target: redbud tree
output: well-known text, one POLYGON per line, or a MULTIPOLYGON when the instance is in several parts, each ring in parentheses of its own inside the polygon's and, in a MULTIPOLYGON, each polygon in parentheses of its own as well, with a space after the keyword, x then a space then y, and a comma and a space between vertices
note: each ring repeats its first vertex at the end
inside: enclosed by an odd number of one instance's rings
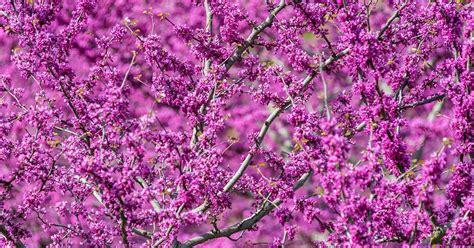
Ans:
POLYGON ((474 11, 471 1, 377 1, 226 0, 177 1, 103 0, 1 0, 0 9, 0 244, 5 247, 222 247, 291 247, 443 244, 474 246, 473 147, 474 72, 472 58, 474 54, 474 11))

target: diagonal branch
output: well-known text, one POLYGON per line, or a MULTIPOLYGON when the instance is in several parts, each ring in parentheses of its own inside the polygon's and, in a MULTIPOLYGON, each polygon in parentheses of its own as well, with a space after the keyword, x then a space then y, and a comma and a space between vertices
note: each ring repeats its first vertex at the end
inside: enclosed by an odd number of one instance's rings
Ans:
MULTIPOLYGON (((227 228, 221 229, 217 232, 213 231, 208 232, 201 235, 193 238, 183 243, 176 245, 181 248, 187 247, 191 247, 205 242, 209 240, 221 237, 229 237, 235 233, 249 229, 255 225, 259 221, 267 215, 274 209, 283 202, 281 199, 277 199, 272 202, 264 204, 263 208, 258 211, 249 217, 238 223, 227 228)), ((297 181, 293 187, 293 191, 296 191, 303 186, 308 179, 312 176, 313 171, 311 170, 306 173, 297 181)))
MULTIPOLYGON (((291 99, 287 99, 283 106, 278 108, 273 111, 265 121, 263 125, 260 130, 259 134, 255 142, 255 146, 258 147, 260 146, 269 128, 275 119, 285 110, 291 107, 291 99)), ((252 153, 248 153, 246 157, 235 174, 234 175, 225 186, 223 192, 229 192, 241 177, 249 165, 254 156, 252 153)), ((321 70, 327 69, 328 66, 338 59, 344 56, 349 52, 349 47, 341 52, 333 56, 328 59, 320 66, 321 70)), ((312 73, 305 77, 303 81, 303 90, 307 88, 310 82, 317 76, 318 72, 313 70, 312 73)))
POLYGON ((428 98, 415 102, 409 104, 403 105, 398 108, 398 110, 403 110, 411 108, 413 108, 430 103, 435 101, 442 100, 445 96, 445 94, 438 94, 428 98))
MULTIPOLYGON (((293 102, 291 98, 288 98, 282 106, 274 110, 265 121, 261 128, 258 136, 255 141, 255 146, 258 147, 260 146, 271 125, 276 118, 285 110, 291 107, 293 102)), ((255 155, 249 152, 238 169, 229 181, 224 187, 223 192, 229 192, 232 188, 242 176, 252 160, 255 155)), ((350 49, 346 47, 346 49, 335 55, 326 60, 323 64, 320 65, 320 70, 325 70, 330 65, 337 60, 349 53, 350 49)), ((318 75, 318 71, 313 70, 310 74, 305 77, 302 82, 303 86, 303 91, 307 88, 311 81, 318 75)), ((196 208, 191 211, 195 212, 203 212, 207 210, 210 204, 206 201, 196 208)))
POLYGON ((223 62, 227 71, 238 61, 242 58, 242 54, 251 46, 252 46, 255 40, 263 30, 269 27, 273 24, 274 19, 279 12, 286 6, 285 0, 280 0, 279 4, 276 8, 272 10, 270 14, 262 23, 255 27, 253 29, 251 33, 242 45, 238 46, 238 47, 231 57, 230 57, 223 62))
POLYGON ((381 40, 383 35, 388 29, 395 20, 400 17, 400 12, 406 7, 408 2, 405 2, 388 20, 384 26, 382 27, 377 36, 377 39, 380 40, 381 40))

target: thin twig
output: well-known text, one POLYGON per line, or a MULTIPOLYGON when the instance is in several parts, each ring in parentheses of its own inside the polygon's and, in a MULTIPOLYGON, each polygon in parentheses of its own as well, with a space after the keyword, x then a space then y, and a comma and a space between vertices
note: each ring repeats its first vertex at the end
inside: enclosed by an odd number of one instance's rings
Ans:
POLYGON ((320 67, 320 73, 321 79, 323 83, 323 95, 324 107, 326 111, 326 116, 328 120, 329 120, 331 116, 330 113, 328 102, 328 88, 327 83, 323 74, 323 70, 321 65, 320 67))
POLYGON ((132 67, 135 63, 135 58, 136 60, 137 53, 136 51, 132 51, 132 58, 127 71, 126 72, 120 87, 120 89, 121 91, 124 87, 127 79, 132 67))

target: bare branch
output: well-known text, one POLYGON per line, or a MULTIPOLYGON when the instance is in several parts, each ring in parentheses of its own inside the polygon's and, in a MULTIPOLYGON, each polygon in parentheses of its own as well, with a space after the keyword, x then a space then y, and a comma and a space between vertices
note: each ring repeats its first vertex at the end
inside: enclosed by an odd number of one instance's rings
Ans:
POLYGON ((322 67, 320 67, 320 73, 321 79, 323 83, 323 95, 324 107, 326 111, 326 116, 328 120, 330 119, 331 115, 330 116, 330 111, 328 103, 328 92, 327 83, 324 76, 322 67))
POLYGON ((403 110, 411 108, 413 108, 430 103, 435 101, 442 100, 445 96, 445 94, 438 94, 422 100, 408 104, 404 105, 399 107, 398 110, 403 110))
POLYGON ((135 58, 136 60, 137 53, 136 51, 132 51, 132 58, 128 68, 124 76, 123 80, 121 84, 120 89, 123 89, 125 85, 127 79, 132 67, 135 63, 135 58))
MULTIPOLYGON (((268 130, 275 119, 282 113, 284 109, 282 108, 277 108, 271 113, 265 121, 255 141, 255 146, 259 148, 268 130)), ((234 175, 225 186, 223 190, 223 192, 228 192, 235 184, 240 178, 250 163, 254 156, 254 154, 250 153, 248 153, 246 157, 237 171, 234 175)), ((289 106, 290 102, 289 102, 284 106, 289 106)))
POLYGON ((400 16, 400 12, 406 7, 408 2, 405 2, 388 20, 386 23, 379 32, 377 36, 378 41, 379 40, 381 39, 383 35, 393 22, 400 16))
POLYGON ((127 231, 126 230, 127 220, 124 214, 123 210, 120 210, 120 226, 122 241, 125 247, 130 247, 130 245, 128 239, 127 231))
POLYGON ((235 63, 241 59, 243 53, 253 44, 255 40, 263 30, 269 27, 273 24, 274 19, 279 12, 286 6, 285 0, 280 0, 279 4, 276 8, 272 10, 269 16, 259 25, 253 28, 252 32, 251 33, 241 46, 239 46, 233 54, 233 55, 223 62, 223 63, 228 71, 235 63))
MULTIPOLYGON (((205 10, 206 14, 206 25, 205 29, 207 33, 208 33, 212 36, 213 17, 213 15, 212 11, 210 7, 210 4, 208 0, 205 0, 204 3, 205 10)), ((211 64, 211 60, 209 59, 205 59, 204 63, 204 67, 203 74, 206 75, 210 69, 211 64)))
POLYGON ((145 238, 150 239, 153 235, 152 233, 145 230, 140 229, 136 228, 133 228, 132 231, 134 233, 145 238))

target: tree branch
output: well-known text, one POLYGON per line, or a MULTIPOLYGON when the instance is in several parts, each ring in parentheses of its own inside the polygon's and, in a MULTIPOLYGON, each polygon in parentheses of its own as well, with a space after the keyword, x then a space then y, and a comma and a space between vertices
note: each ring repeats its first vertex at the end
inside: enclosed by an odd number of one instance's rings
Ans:
POLYGON ((239 46, 232 56, 225 60, 223 63, 225 66, 226 70, 229 70, 235 63, 241 59, 243 53, 253 44, 255 40, 263 30, 272 25, 275 17, 286 5, 285 0, 280 0, 279 4, 276 8, 272 10, 269 16, 259 25, 253 28, 252 32, 244 42, 245 43, 240 46, 239 46))
POLYGON ((401 106, 397 109, 399 110, 403 110, 411 108, 413 108, 430 103, 435 101, 442 100, 445 96, 445 94, 438 94, 428 98, 415 102, 401 106))
POLYGON ((400 16, 400 12, 406 7, 408 2, 405 2, 388 20, 384 26, 382 27, 377 36, 377 40, 381 40, 381 39, 383 35, 393 22, 400 16))
POLYGON ((125 247, 130 247, 130 245, 128 240, 127 229, 126 231, 127 220, 124 214, 123 210, 120 210, 120 219, 121 221, 120 226, 122 241, 125 247))
POLYGON ((16 248, 25 248, 25 245, 20 241, 19 240, 15 241, 11 236, 6 228, 2 225, 0 225, 0 232, 6 239, 14 244, 16 248))
MULTIPOLYGON (((261 24, 254 28, 249 36, 248 36, 243 45, 238 46, 233 54, 229 58, 222 62, 225 66, 227 72, 234 64, 241 59, 243 53, 251 46, 252 46, 255 40, 260 34, 263 30, 271 26, 275 17, 286 5, 285 0, 281 0, 279 4, 261 24)), ((206 12, 206 31, 212 32, 212 14, 209 3, 205 1, 204 5, 206 12)), ((215 93, 217 85, 216 84, 209 94, 207 101, 200 107, 199 111, 201 114, 205 114, 207 108, 214 98, 215 93)), ((193 132, 191 140, 191 146, 193 146, 197 143, 198 139, 198 135, 201 130, 202 133, 202 122, 193 128, 193 132)), ((204 73, 206 75, 210 67, 211 62, 209 60, 205 60, 204 73)))
MULTIPOLYGON (((206 14, 206 24, 205 29, 210 35, 211 40, 212 38, 212 30, 213 16, 209 1, 205 0, 204 2, 204 6, 206 14)), ((191 141, 191 147, 192 147, 197 143, 200 130, 202 132, 203 127, 203 123, 199 122, 193 127, 193 131, 191 141)), ((209 94, 206 102, 200 107, 199 112, 201 114, 205 114, 207 108, 210 103, 214 97, 217 85, 217 83, 216 83, 209 94)), ((203 74, 205 77, 209 72, 211 67, 212 61, 208 58, 204 59, 203 74)))
MULTIPOLYGON (((284 109, 283 108, 278 108, 273 111, 268 117, 261 128, 259 133, 255 141, 255 146, 258 148, 261 144, 268 130, 275 119, 282 113, 284 109)), ((223 190, 223 192, 228 192, 235 184, 240 178, 250 163, 254 156, 254 154, 252 153, 248 153, 246 157, 237 171, 234 175, 225 186, 223 190)), ((284 106, 289 106, 290 102, 286 102, 284 106)))
MULTIPOLYGON (((260 130, 259 134, 256 140, 255 144, 258 148, 260 146, 269 128, 275 119, 285 110, 291 107, 292 103, 292 99, 288 98, 285 102, 282 107, 275 109, 265 121, 263 125, 260 130)), ((243 174, 249 165, 254 156, 252 153, 248 153, 246 157, 235 174, 232 177, 229 181, 224 187, 223 192, 229 192, 232 188, 237 182, 243 174)), ((328 59, 320 66, 320 70, 325 70, 331 64, 335 61, 346 55, 351 50, 347 47, 346 49, 328 59)), ((313 70, 310 74, 305 77, 302 82, 304 91, 311 81, 318 75, 318 71, 313 70)), ((209 206, 207 202, 205 202, 191 211, 196 212, 203 212, 207 210, 209 206)))
MULTIPOLYGON (((275 119, 285 110, 291 107, 291 99, 287 99, 282 107, 280 107, 274 110, 265 121, 261 128, 258 136, 255 143, 256 148, 260 146, 269 128, 275 119)), ((252 153, 248 153, 248 154, 244 160, 241 164, 238 170, 225 186, 223 192, 229 192, 230 190, 237 182, 243 174, 249 165, 254 156, 252 153)), ((333 56, 328 59, 320 66, 321 70, 325 70, 331 64, 338 59, 344 56, 349 52, 349 47, 341 52, 333 56)), ((307 88, 309 84, 316 76, 318 72, 313 70, 311 74, 307 76, 303 79, 303 90, 307 88)))
MULTIPOLYGON (((281 199, 277 199, 272 202, 264 204, 263 208, 258 211, 251 216, 236 224, 226 228, 220 230, 219 232, 211 231, 201 235, 193 238, 183 243, 177 245, 177 247, 183 248, 186 247, 191 247, 205 242, 209 240, 221 237, 228 237, 238 232, 246 230, 252 227, 265 216, 272 212, 272 210, 283 202, 281 199)), ((303 186, 308 179, 312 176, 313 171, 311 170, 306 173, 297 181, 293 187, 293 190, 296 191, 303 186)))

